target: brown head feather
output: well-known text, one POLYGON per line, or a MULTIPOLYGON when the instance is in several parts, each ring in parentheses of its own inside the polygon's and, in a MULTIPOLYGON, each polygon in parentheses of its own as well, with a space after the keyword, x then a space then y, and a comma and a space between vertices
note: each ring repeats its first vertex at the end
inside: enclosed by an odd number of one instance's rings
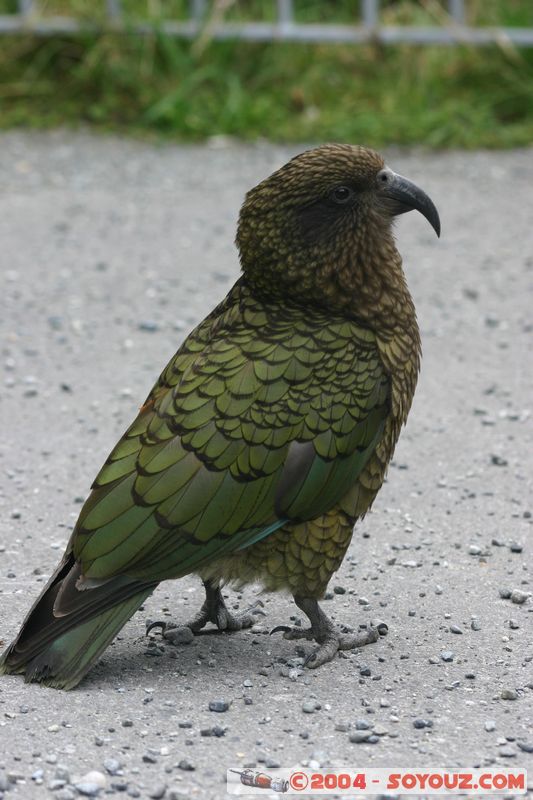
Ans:
POLYGON ((378 175, 385 165, 382 157, 374 151, 363 147, 343 144, 328 144, 298 155, 248 193, 241 211, 237 236, 242 268, 249 284, 261 294, 305 304, 319 304, 365 321, 375 328, 394 326, 397 311, 405 324, 405 315, 414 314, 392 233, 393 216, 379 198, 378 175))

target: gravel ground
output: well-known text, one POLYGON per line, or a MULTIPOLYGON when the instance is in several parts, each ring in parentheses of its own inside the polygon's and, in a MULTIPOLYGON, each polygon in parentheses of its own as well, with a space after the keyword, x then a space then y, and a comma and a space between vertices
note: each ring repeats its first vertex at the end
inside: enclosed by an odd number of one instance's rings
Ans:
MULTIPOLYGON (((185 622, 203 600, 197 578, 162 585, 128 625, 80 687, 68 694, 6 678, 0 679, 0 798, 74 798, 76 783, 91 770, 111 794, 145 798, 224 798, 226 767, 251 764, 263 769, 305 763, 378 767, 529 766, 533 776, 533 612, 531 557, 533 435, 531 421, 533 374, 531 358, 533 288, 532 153, 388 153, 390 166, 422 184, 440 208, 443 230, 440 242, 420 215, 410 214, 398 222, 398 239, 420 318, 424 349, 423 370, 409 423, 374 511, 356 530, 348 558, 332 581, 324 609, 337 620, 355 624, 379 616, 390 625, 386 639, 313 672, 300 670, 296 644, 265 634, 297 612, 289 597, 264 596, 265 614, 250 632, 197 637, 192 644, 175 647, 144 637, 145 619, 166 616, 185 622), (371 742, 356 743, 359 731, 372 729, 371 742), (215 700, 225 701, 226 712, 208 710, 215 700)), ((232 239, 242 194, 296 150, 266 145, 247 147, 216 140, 206 147, 160 146, 59 132, 48 134, 7 133, 0 136, 0 261, 2 268, 0 498, 0 637, 9 642, 59 557, 95 472, 187 332, 225 293, 239 273, 232 239)), ((244 608, 257 598, 255 586, 230 594, 230 606, 244 608)))

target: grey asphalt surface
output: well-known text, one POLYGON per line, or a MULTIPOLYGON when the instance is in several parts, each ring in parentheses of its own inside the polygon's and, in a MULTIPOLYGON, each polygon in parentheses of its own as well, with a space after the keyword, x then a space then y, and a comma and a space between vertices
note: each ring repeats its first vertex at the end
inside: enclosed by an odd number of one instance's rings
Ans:
MULTIPOLYGON (((178 648, 144 637, 146 618, 187 621, 204 596, 197 577, 163 584, 132 620, 79 688, 69 694, 26 684, 18 677, 0 678, 0 797, 68 799, 77 796, 73 784, 92 769, 106 775, 106 790, 118 796, 216 799, 225 797, 225 769, 248 764, 263 769, 312 762, 317 765, 382 767, 529 766, 533 782, 533 597, 520 605, 500 596, 500 589, 532 593, 533 227, 531 223, 533 153, 526 150, 501 153, 387 153, 389 165, 426 188, 441 212, 442 238, 438 241, 422 216, 413 213, 398 220, 397 235, 423 335, 423 366, 415 402, 386 483, 371 514, 356 529, 348 557, 331 583, 324 610, 337 620, 354 625, 379 616, 390 625, 387 638, 314 671, 298 669, 297 645, 266 633, 298 612, 288 596, 263 596, 265 615, 250 632, 200 637, 178 648), (377 744, 349 742, 358 719, 377 727, 377 744), (231 703, 224 714, 208 711, 215 698, 231 703), (223 736, 200 734, 216 726, 226 729, 223 736), (424 719, 432 725, 416 729, 414 719, 424 719)), ((57 562, 94 475, 184 336, 221 298, 239 274, 233 234, 244 191, 302 148, 239 145, 216 140, 208 146, 161 146, 61 132, 42 134, 12 132, 0 135, 1 386, 0 489, 0 636, 7 644, 57 562)), ((230 607, 252 605, 259 591, 249 586, 242 596, 228 591, 230 607)))

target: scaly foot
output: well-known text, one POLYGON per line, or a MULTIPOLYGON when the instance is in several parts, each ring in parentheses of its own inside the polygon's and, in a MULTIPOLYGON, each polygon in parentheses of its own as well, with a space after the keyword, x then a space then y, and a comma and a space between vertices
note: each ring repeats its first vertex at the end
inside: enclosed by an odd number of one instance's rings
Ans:
POLYGON ((147 626, 146 634, 156 627, 161 627, 163 637, 174 643, 184 643, 192 641, 192 635, 199 633, 209 622, 213 623, 219 631, 238 631, 252 626, 256 621, 253 615, 263 613, 258 609, 264 605, 259 599, 253 606, 239 614, 234 614, 228 610, 221 593, 220 588, 206 581, 204 585, 206 592, 206 598, 200 610, 189 622, 182 626, 172 622, 158 621, 150 622, 147 626))
POLYGON ((356 633, 341 632, 323 612, 314 598, 304 598, 295 596, 294 599, 299 608, 306 613, 311 622, 311 627, 306 628, 283 626, 278 626, 272 630, 271 634, 282 631, 285 639, 292 640, 305 639, 311 641, 315 641, 320 645, 305 659, 305 666, 314 669, 332 660, 339 650, 349 650, 375 642, 388 631, 386 624, 382 622, 370 626, 356 633))

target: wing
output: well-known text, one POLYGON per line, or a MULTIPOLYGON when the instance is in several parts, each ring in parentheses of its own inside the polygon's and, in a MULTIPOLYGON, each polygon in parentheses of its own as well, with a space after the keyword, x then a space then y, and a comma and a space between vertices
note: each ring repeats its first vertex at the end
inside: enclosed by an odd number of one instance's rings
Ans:
POLYGON ((134 422, 115 447, 93 484, 93 491, 82 510, 71 542, 75 555, 81 562, 84 579, 105 579, 120 573, 143 579, 161 580, 186 574, 219 555, 250 545, 289 520, 309 519, 331 508, 349 490, 379 442, 389 410, 390 385, 371 332, 343 319, 333 321, 324 313, 257 301, 239 281, 227 298, 190 336, 166 368, 134 422))

